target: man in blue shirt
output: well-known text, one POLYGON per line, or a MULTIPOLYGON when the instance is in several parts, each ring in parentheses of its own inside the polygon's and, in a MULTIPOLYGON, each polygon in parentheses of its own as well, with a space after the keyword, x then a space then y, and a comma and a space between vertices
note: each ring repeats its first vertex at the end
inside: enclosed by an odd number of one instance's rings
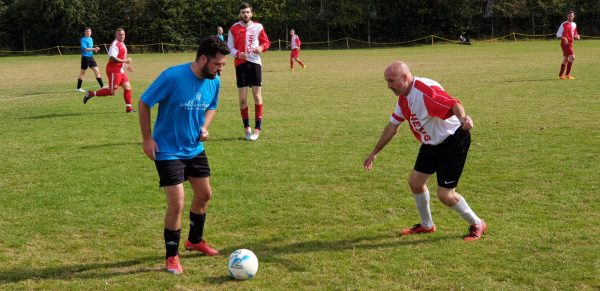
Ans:
POLYGON ((225 41, 223 33, 223 28, 220 26, 218 26, 217 29, 217 36, 221 41, 225 41))
POLYGON ((218 256, 219 251, 210 247, 202 237, 208 203, 212 195, 209 179, 210 170, 203 143, 209 136, 208 130, 216 111, 220 86, 219 75, 230 51, 226 43, 212 35, 203 39, 197 51, 195 61, 174 66, 163 71, 160 75, 141 96, 138 109, 144 152, 155 164, 160 180, 160 187, 164 188, 167 200, 164 235, 166 250, 166 270, 174 274, 179 274, 183 272, 179 259, 178 252, 181 230, 181 218, 185 201, 183 181, 189 180, 194 193, 190 210, 190 231, 184 247, 189 250, 197 250, 208 256, 218 256), (151 109, 155 104, 159 104, 158 115, 155 122, 153 135, 151 128, 151 109))
POLYGON ((81 87, 85 73, 88 67, 92 69, 95 74, 97 82, 99 83, 100 87, 103 87, 103 82, 95 60, 93 56, 94 52, 98 52, 100 49, 98 46, 94 47, 93 40, 91 37, 92 32, 90 27, 84 27, 84 36, 80 40, 80 46, 82 55, 81 62, 81 68, 79 76, 76 90, 80 92, 86 92, 81 87))

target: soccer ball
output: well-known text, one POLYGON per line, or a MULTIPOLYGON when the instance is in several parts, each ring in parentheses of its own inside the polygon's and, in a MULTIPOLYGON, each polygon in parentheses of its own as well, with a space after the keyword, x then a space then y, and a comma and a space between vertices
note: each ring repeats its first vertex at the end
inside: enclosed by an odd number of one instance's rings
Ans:
POLYGON ((246 280, 254 277, 258 270, 258 259, 252 251, 245 249, 238 249, 232 253, 229 257, 228 262, 228 271, 230 276, 236 279, 241 280, 246 280))

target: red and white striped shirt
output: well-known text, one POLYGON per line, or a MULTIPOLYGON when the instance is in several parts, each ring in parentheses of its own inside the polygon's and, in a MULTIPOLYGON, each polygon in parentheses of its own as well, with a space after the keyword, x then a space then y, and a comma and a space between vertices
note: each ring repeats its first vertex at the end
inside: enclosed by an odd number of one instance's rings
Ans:
POLYGON ((461 102, 446 93, 440 84, 435 81, 425 78, 421 78, 415 77, 410 91, 407 96, 400 95, 394 111, 390 117, 390 122, 398 125, 407 119, 414 136, 423 144, 437 145, 441 143, 449 136, 453 134, 461 125, 459 120, 454 114, 452 110, 453 106, 461 102))
POLYGON ((301 44, 300 38, 295 34, 291 37, 291 49, 296 49, 300 48, 301 44))
POLYGON ((246 27, 242 21, 236 23, 229 29, 227 43, 228 41, 228 46, 231 51, 231 55, 235 57, 235 66, 245 62, 245 60, 238 59, 241 52, 248 53, 247 61, 261 65, 261 59, 259 54, 251 53, 254 48, 261 46, 264 53, 270 46, 270 42, 261 23, 253 22, 249 22, 246 27))
MULTIPOLYGON (((127 58, 127 49, 124 43, 119 41, 115 39, 112 43, 109 49, 108 55, 119 59, 124 60, 127 58)), ((124 69, 125 63, 115 62, 109 59, 107 66, 107 70, 111 72, 118 72, 123 73, 124 69)))
POLYGON ((573 42, 574 36, 579 36, 578 32, 576 28, 577 26, 575 22, 564 21, 560 26, 556 34, 557 38, 561 38, 563 37, 567 38, 568 42, 571 43, 573 42))

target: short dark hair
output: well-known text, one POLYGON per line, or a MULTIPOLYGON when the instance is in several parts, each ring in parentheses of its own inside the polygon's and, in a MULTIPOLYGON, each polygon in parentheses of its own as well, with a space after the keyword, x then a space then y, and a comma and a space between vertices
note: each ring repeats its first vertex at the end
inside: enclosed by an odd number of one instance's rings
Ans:
POLYGON ((204 38, 201 42, 197 50, 196 57, 197 61, 200 57, 200 56, 204 55, 208 58, 214 57, 219 53, 226 55, 230 54, 230 50, 225 42, 219 39, 217 36, 212 35, 204 38))
POLYGON ((247 9, 245 8, 250 8, 252 12, 252 5, 248 3, 244 2, 240 4, 239 9, 240 10, 247 9))
POLYGON ((91 27, 84 27, 83 31, 86 32, 84 31, 91 30, 91 27))

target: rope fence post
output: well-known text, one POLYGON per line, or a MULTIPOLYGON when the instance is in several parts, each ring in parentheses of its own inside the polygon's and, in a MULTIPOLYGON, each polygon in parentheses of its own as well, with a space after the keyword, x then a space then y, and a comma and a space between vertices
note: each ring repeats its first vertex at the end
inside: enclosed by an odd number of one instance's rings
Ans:
POLYGON ((513 34, 514 42, 517 42, 516 35, 516 33, 515 32, 511 33, 513 34))
POLYGON ((162 42, 161 41, 160 45, 162 53, 162 54, 166 53, 164 51, 164 47, 162 42))
POLYGON ((349 47, 349 39, 350 38, 346 37, 346 40, 347 50, 351 49, 349 47))
POLYGON ((60 56, 62 56, 62 54, 60 50, 60 48, 61 47, 57 46, 56 47, 58 51, 60 56))
POLYGON ((108 52, 108 48, 107 48, 106 44, 103 44, 104 47, 106 52, 108 52))
POLYGON ((434 37, 435 36, 431 35, 431 44, 433 47, 434 43, 434 37))
POLYGON ((279 52, 280 50, 281 52, 281 39, 278 39, 279 52))

